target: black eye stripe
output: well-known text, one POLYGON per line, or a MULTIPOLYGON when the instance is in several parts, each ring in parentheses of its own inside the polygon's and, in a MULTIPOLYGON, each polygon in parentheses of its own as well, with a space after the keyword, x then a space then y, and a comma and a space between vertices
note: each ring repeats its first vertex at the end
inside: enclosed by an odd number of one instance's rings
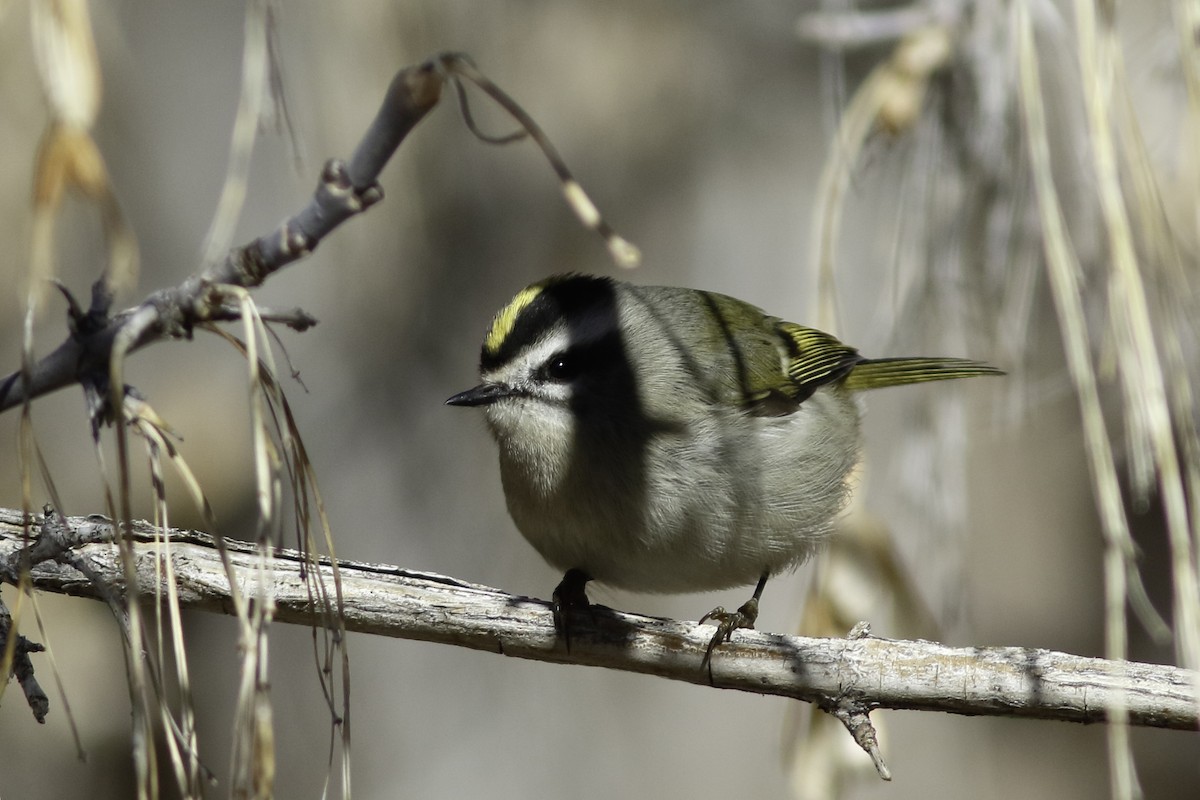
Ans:
POLYGON ((581 376, 598 374, 610 368, 624 357, 624 353, 619 332, 612 332, 597 339, 572 345, 564 350, 557 351, 545 360, 539 368, 537 374, 540 379, 555 382, 568 382, 581 376))

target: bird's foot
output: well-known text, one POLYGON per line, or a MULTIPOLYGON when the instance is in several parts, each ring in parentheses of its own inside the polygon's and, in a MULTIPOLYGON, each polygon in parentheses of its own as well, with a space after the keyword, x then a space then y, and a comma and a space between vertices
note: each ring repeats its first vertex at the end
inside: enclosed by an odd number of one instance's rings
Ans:
POLYGON ((586 572, 573 568, 566 572, 562 580, 555 589, 552 595, 552 610, 555 629, 564 640, 568 651, 570 650, 570 638, 571 616, 581 610, 590 611, 592 606, 586 594, 586 584, 591 578, 586 572))
POLYGON ((753 629, 758 615, 759 603, 757 594, 741 606, 734 612, 726 612, 723 607, 717 607, 703 616, 700 620, 700 624, 712 619, 718 623, 716 631, 708 645, 701 666, 711 668, 711 657, 715 647, 724 642, 730 641, 733 631, 740 628, 753 629))

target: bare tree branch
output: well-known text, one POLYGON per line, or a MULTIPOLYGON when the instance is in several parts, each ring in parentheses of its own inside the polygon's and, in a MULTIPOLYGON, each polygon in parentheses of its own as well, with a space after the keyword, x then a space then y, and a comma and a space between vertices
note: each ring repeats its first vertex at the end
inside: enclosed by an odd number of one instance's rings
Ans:
MULTIPOLYGON (((711 673, 699 667, 712 632, 707 626, 599 609, 592 615, 582 614, 573 628, 569 653, 555 632, 550 604, 443 576, 382 565, 340 561, 345 623, 349 631, 442 643, 535 660, 606 667, 729 689, 784 696, 814 702, 830 710, 847 707, 927 710, 961 714, 1024 717, 1089 723, 1105 721, 1118 698, 1124 699, 1131 724, 1195 731, 1200 724, 1196 674, 1176 667, 1088 658, 1039 649, 1012 647, 950 647, 928 641, 898 641, 875 638, 817 639, 743 630, 715 652, 711 673)), ((140 598, 150 600, 165 590, 154 567, 168 552, 173 560, 182 605, 227 614, 232 606, 226 573, 210 536, 194 531, 172 530, 169 549, 155 540, 154 527, 140 522, 133 531, 140 598)), ((32 585, 41 590, 103 599, 108 591, 68 564, 83 564, 117 594, 125 591, 125 579, 110 523, 100 516, 68 518, 69 536, 59 535, 56 546, 41 546, 41 521, 35 521, 33 550, 46 559, 32 565, 32 585)), ((272 571, 276 618, 289 624, 322 625, 326 611, 312 600, 301 573, 312 561, 298 551, 275 549, 272 571)), ((18 568, 23 544, 20 512, 0 508, 0 576, 8 581, 18 568)), ((253 545, 228 541, 234 571, 247 591, 258 581, 260 561, 253 545)), ((330 563, 321 559, 321 580, 332 581, 330 563)))
MULTIPOLYGON (((19 406, 28 397, 35 398, 97 375, 107 375, 110 356, 119 334, 132 340, 128 353, 161 339, 187 337, 198 323, 230 319, 230 307, 222 286, 252 288, 261 285, 270 275, 311 252, 335 228, 383 198, 376 178, 405 137, 439 100, 447 63, 457 63, 460 56, 438 55, 421 64, 403 69, 394 77, 380 109, 348 163, 333 159, 326 163, 314 195, 305 208, 282 223, 278 229, 230 252, 224 259, 175 286, 152 293, 140 305, 109 316, 110 295, 95 289, 91 308, 85 316, 72 304, 72 333, 63 343, 31 368, 27 387, 17 371, 0 380, 0 412, 19 406)), ((283 320, 294 327, 310 325, 311 317, 299 311, 286 313, 283 320)))

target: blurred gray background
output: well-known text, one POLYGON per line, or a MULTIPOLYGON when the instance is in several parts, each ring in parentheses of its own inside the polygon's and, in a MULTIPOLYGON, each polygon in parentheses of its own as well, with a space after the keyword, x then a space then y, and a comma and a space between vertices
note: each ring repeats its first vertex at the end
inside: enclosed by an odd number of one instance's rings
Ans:
MULTIPOLYGON (((265 128, 256 145, 249 197, 236 242, 260 235, 306 203, 325 158, 350 154, 396 69, 443 49, 466 52, 537 119, 611 222, 644 251, 636 282, 683 284, 731 293, 793 320, 815 321, 810 232, 818 178, 835 126, 838 98, 821 79, 821 56, 794 35, 795 19, 809 4, 780 2, 441 2, 290 3, 277 10, 283 74, 300 153, 294 161, 286 136, 265 128)), ((522 286, 560 270, 615 273, 599 240, 579 226, 561 201, 552 172, 530 143, 489 147, 471 137, 453 104, 445 101, 408 139, 382 177, 386 199, 255 293, 262 305, 301 306, 322 321, 314 331, 281 335, 306 387, 286 386, 319 478, 342 557, 439 572, 523 594, 547 597, 559 578, 521 538, 506 515, 492 447, 479 416, 441 405, 446 396, 473 385, 479 343, 492 314, 522 286)), ((1034 279, 1021 346, 1009 346, 994 319, 966 336, 986 295, 947 285, 921 321, 947 353, 991 360, 1015 372, 1009 383, 879 393, 868 400, 866 506, 890 525, 952 644, 1041 646, 1090 656, 1102 652, 1100 544, 1078 429, 1046 298, 1034 279), (926 477, 901 437, 938 415, 940 390, 969 401, 952 413, 962 448, 930 467, 954 493, 927 512, 911 487, 926 477)), ((601 670, 545 665, 430 644, 352 636, 354 790, 358 798, 788 797, 780 737, 789 702, 601 670)), ((92 9, 106 92, 96 136, 140 244, 144 272, 124 304, 193 273, 222 182, 239 87, 244 6, 231 0, 166 4, 108 0, 92 9)), ((47 632, 89 758, 76 760, 59 693, 46 726, 36 726, 13 686, 0 706, 0 797, 130 797, 129 708, 118 631, 107 610, 93 601, 41 596, 47 632)), ((1104 730, 1052 723, 880 711, 889 726, 886 754, 896 780, 856 783, 851 797, 1092 798, 1108 792, 1104 730)), ((254 509, 244 362, 212 336, 161 344, 130 360, 132 381, 184 438, 181 446, 230 532, 252 531, 254 509)), ((895 287, 899 220, 928 211, 911 208, 913 173, 959 157, 950 138, 974 134, 943 130, 939 137, 873 145, 852 188, 839 267, 840 335, 870 354, 888 354, 908 338, 891 331, 912 305, 895 287)), ((7 4, 0 16, 0 209, 7 283, 14 286, 27 260, 32 159, 46 114, 34 80, 25 4, 7 4)), ((318 690, 309 631, 276 624, 271 638, 280 797, 320 797, 329 743, 328 715, 318 690)), ((187 630, 205 762, 224 780, 237 677, 236 632, 231 619, 190 613, 187 630)), ((80 394, 70 389, 36 403, 35 426, 70 515, 100 511, 102 497, 80 394)), ((1199 780, 1194 735, 1135 730, 1135 752, 1147 797, 1194 797, 1199 780)), ((59 274, 82 297, 99 268, 100 229, 92 208, 74 201, 59 222, 59 274)), ((693 620, 716 603, 737 606, 749 589, 709 596, 647 597, 598 589, 593 600, 634 611, 693 620)), ((768 587, 759 628, 793 631, 808 569, 768 587)), ((15 414, 0 416, 0 504, 20 507, 15 414)), ((0 366, 18 365, 21 306, 16 291, 0 293, 0 366)), ((53 300, 38 331, 43 353, 63 336, 62 303, 53 300)), ((845 76, 850 89, 888 50, 880 47, 848 57, 845 76)), ((485 130, 506 132, 512 125, 477 96, 474 108, 485 130)), ((202 525, 176 485, 173 524, 202 525)), ((1171 653, 1138 642, 1136 658, 1165 661, 1171 653)), ((1162 605, 1170 585, 1154 584, 1151 592, 1162 605)), ((1155 40, 1144 34, 1133 45, 1144 53, 1155 40)), ((937 238, 933 225, 906 236, 937 238)), ((900 635, 877 620, 876 635, 900 635)))

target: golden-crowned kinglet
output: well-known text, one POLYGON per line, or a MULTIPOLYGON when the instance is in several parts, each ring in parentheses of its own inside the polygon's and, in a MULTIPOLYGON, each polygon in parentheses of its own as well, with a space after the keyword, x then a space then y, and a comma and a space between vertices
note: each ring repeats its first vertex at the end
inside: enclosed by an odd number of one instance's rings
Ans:
POLYGON ((481 384, 446 400, 456 406, 483 406, 490 431, 499 445, 501 475, 509 512, 520 531, 550 564, 567 572, 554 594, 556 619, 563 628, 568 609, 588 606, 584 586, 590 580, 637 591, 661 593, 715 590, 758 582, 752 598, 735 613, 718 608, 703 617, 720 623, 705 657, 737 627, 752 627, 767 577, 803 562, 821 545, 848 496, 847 477, 860 455, 859 409, 852 394, 857 390, 1002 372, 985 364, 953 358, 865 359, 833 336, 767 315, 756 307, 725 295, 685 288, 635 285, 602 277, 570 275, 553 277, 522 290, 493 320, 481 350, 481 384))

